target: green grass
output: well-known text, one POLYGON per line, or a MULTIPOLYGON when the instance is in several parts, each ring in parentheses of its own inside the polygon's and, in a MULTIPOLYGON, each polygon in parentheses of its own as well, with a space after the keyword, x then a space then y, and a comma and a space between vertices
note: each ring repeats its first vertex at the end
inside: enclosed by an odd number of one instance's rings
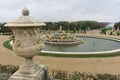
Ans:
POLYGON ((7 40, 9 41, 5 41, 3 44, 3 46, 11 50, 13 50, 11 45, 9 44, 11 40, 7 40))
MULTIPOLYGON (((37 55, 44 56, 56 57, 60 57, 73 58, 94 58, 107 57, 113 57, 120 56, 120 52, 107 54, 91 54, 93 53, 89 54, 59 54, 47 53, 43 53, 41 52, 37 55)), ((3 44, 3 46, 11 50, 12 50, 12 46, 8 43, 12 40, 7 40, 9 41, 5 41, 3 44)))

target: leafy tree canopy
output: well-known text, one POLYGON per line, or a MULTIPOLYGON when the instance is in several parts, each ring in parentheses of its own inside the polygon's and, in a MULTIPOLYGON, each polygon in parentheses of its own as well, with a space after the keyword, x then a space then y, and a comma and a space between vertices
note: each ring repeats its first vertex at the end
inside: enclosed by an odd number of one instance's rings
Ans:
POLYGON ((45 22, 46 24, 46 26, 42 28, 45 30, 58 30, 60 25, 64 27, 62 28, 65 30, 83 30, 94 29, 103 28, 106 26, 98 22, 94 21, 77 21, 71 22, 65 21, 61 21, 59 22, 45 22))
POLYGON ((117 30, 118 27, 120 30, 120 22, 116 22, 114 25, 114 28, 117 30))

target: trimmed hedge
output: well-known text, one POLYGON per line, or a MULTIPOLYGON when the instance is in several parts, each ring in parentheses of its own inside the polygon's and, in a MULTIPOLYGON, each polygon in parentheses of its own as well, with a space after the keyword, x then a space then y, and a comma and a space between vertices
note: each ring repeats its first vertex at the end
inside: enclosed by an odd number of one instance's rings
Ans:
MULTIPOLYGON (((107 74, 97 74, 99 73, 93 74, 89 73, 81 72, 76 71, 69 73, 66 71, 58 70, 54 70, 50 72, 50 77, 51 79, 60 80, 120 80, 120 74, 118 75, 114 75, 106 73, 107 74)), ((0 65, 0 80, 8 80, 9 77, 20 68, 18 66, 8 65, 0 65)))
POLYGON ((0 65, 0 80, 8 80, 9 77, 20 68, 18 66, 8 65, 0 65))
POLYGON ((75 72, 69 73, 65 71, 58 70, 54 70, 52 71, 51 72, 50 78, 51 77, 53 79, 67 80, 120 80, 120 75, 115 75, 105 73, 107 74, 97 74, 99 73, 93 74, 88 73, 73 71, 75 72))

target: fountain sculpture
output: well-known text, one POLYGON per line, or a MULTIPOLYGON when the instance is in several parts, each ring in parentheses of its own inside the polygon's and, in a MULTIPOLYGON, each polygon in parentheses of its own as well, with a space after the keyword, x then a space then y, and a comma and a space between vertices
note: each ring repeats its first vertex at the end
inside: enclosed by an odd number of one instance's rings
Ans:
POLYGON ((45 23, 40 22, 36 21, 33 17, 29 16, 29 10, 26 8, 24 8, 22 12, 22 16, 21 16, 16 20, 13 21, 6 24, 5 26, 11 29, 13 33, 14 37, 15 35, 15 40, 13 44, 13 49, 16 54, 21 57, 25 58, 25 62, 21 67, 20 65, 20 69, 12 75, 9 79, 10 80, 48 80, 47 67, 38 63, 38 62, 33 60, 33 57, 38 53, 44 48, 44 45, 41 39, 40 40, 41 35, 40 34, 40 30, 41 26, 45 26, 45 23))
POLYGON ((62 30, 62 26, 59 27, 61 28, 57 31, 58 32, 52 35, 47 35, 45 41, 46 44, 59 45, 76 45, 84 43, 83 42, 83 41, 73 35, 65 33, 66 32, 62 30))

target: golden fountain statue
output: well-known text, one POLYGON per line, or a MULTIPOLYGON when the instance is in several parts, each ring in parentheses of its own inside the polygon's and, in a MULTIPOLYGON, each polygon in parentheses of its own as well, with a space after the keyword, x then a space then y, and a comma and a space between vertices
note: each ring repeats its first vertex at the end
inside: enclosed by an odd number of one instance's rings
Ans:
POLYGON ((60 26, 58 31, 56 31, 58 32, 54 34, 50 36, 51 35, 46 36, 45 42, 46 44, 59 45, 76 45, 84 43, 83 42, 83 41, 76 37, 76 36, 68 34, 69 33, 64 33, 66 32, 62 30, 62 26, 60 26))

